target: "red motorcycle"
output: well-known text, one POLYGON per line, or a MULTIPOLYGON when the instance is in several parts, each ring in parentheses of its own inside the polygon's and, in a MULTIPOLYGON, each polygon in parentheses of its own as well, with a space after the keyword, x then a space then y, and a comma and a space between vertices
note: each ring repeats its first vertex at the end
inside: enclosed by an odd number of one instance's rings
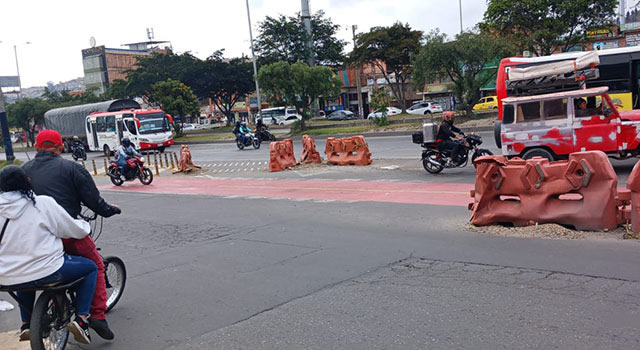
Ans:
POLYGON ((136 179, 136 178, 140 180, 142 184, 149 185, 153 180, 153 175, 152 170, 144 165, 144 158, 142 157, 134 156, 126 160, 126 164, 124 172, 124 179, 123 179, 120 168, 116 161, 111 161, 109 166, 107 175, 109 176, 112 183, 117 186, 122 185, 126 181, 131 181, 136 179))

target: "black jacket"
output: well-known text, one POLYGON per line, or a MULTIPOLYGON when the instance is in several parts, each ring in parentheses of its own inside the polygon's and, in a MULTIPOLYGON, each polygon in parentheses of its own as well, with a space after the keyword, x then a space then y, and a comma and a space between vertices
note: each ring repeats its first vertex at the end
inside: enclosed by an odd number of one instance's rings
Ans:
POLYGON ((451 140, 451 138, 455 138, 456 136, 455 132, 456 133, 461 133, 461 130, 453 125, 454 124, 449 121, 444 120, 441 124, 438 131, 437 136, 437 140, 451 140))
POLYGON ((81 211, 81 203, 99 215, 107 217, 120 213, 120 209, 107 203, 101 196, 93 180, 87 170, 77 163, 62 158, 54 153, 46 151, 39 151, 35 158, 22 166, 30 180, 36 195, 45 195, 53 197, 57 203, 63 207, 72 217, 77 218, 81 211))

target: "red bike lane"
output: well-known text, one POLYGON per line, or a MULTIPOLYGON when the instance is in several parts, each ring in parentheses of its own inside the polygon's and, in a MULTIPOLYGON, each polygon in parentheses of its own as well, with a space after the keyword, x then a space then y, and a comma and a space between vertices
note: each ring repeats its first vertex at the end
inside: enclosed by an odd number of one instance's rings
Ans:
POLYGON ((152 184, 147 186, 137 183, 126 183, 122 186, 105 185, 99 186, 100 190, 146 193, 219 196, 256 197, 292 199, 310 199, 317 200, 377 202, 460 206, 466 207, 472 200, 469 194, 474 184, 446 183, 402 182, 319 180, 265 180, 194 178, 155 178, 152 184))

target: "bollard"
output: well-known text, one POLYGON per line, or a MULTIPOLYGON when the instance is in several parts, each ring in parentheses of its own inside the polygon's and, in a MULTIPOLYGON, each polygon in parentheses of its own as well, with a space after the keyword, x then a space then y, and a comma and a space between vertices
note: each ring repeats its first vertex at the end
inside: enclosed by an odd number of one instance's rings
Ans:
POLYGON ((103 159, 104 162, 105 176, 108 174, 108 168, 107 161, 103 159))
POLYGON ((159 153, 158 156, 159 161, 158 159, 158 161, 160 168, 164 167, 162 158, 162 154, 159 153))
POLYGON ((110 156, 111 158, 111 152, 107 152, 107 159, 110 163, 111 161, 110 156))
POLYGON ((95 159, 92 159, 92 161, 94 172, 94 176, 97 176, 97 169, 95 161, 95 159))
POLYGON ((164 158, 165 168, 169 168, 169 164, 167 154, 167 152, 164 153, 164 158))
POLYGON ((175 158, 175 163, 178 168, 179 164, 179 161, 176 153, 174 152, 172 153, 174 158, 175 158))
POLYGON ((86 169, 86 165, 84 160, 82 160, 81 163, 83 168, 86 169))
POLYGON ((159 171, 157 159, 154 158, 154 163, 155 167, 156 175, 159 175, 159 171))
POLYGON ((175 169, 174 156, 176 154, 172 153, 171 153, 169 157, 171 161, 171 169, 175 169))
POLYGON ((157 164, 157 157, 156 152, 158 151, 154 149, 153 152, 153 158, 154 164, 158 165, 157 164))

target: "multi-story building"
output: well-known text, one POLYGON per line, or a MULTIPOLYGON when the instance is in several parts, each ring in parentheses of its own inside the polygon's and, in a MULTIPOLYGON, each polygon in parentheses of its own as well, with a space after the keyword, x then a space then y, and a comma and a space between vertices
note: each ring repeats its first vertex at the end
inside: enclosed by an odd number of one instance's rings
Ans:
POLYGON ((152 52, 168 53, 171 49, 168 47, 161 49, 154 45, 160 44, 169 42, 163 41, 150 41, 146 42, 127 44, 129 49, 113 48, 107 48, 103 45, 82 50, 84 73, 84 81, 87 90, 91 90, 98 94, 102 94, 106 92, 111 83, 119 79, 126 80, 126 70, 133 69, 139 58, 150 56, 152 52))

